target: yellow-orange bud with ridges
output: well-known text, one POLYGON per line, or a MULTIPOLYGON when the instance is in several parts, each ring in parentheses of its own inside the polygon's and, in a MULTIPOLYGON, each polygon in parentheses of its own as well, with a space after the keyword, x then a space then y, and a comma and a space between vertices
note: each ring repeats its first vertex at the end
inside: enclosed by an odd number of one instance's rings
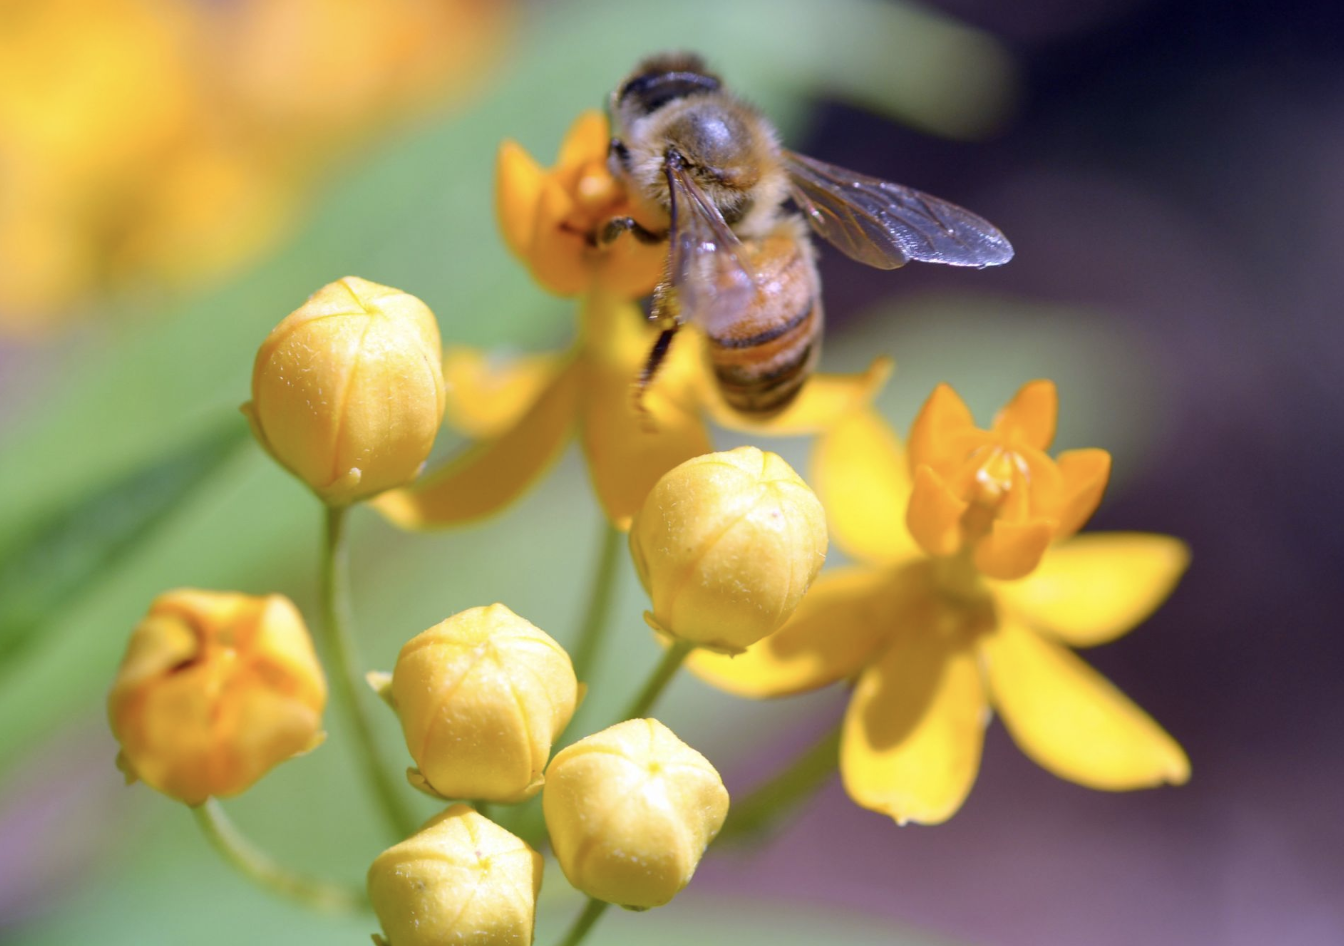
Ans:
POLYGON ((674 638, 725 652, 739 652, 779 628, 795 610, 823 564, 828 547, 824 509, 809 487, 782 458, 752 446, 711 454, 688 460, 665 474, 654 487, 631 525, 630 544, 635 566, 653 605, 650 622, 674 638))
POLYGON ((422 301, 401 291, 349 276, 321 288, 272 331, 257 353, 252 380, 252 401, 243 408, 259 441, 279 463, 310 486, 329 505, 345 505, 414 480, 427 458, 444 415, 445 401, 440 336, 434 315, 422 301))
POLYGON ((724 824, 730 801, 719 775, 710 762, 655 719, 634 719, 613 726, 562 750, 549 765, 543 796, 544 815, 555 855, 571 884, 591 897, 633 909, 646 909, 668 903, 690 880, 704 852, 724 824))
POLYGON ((572 718, 579 690, 569 655, 551 637, 501 604, 466 610, 417 635, 402 648, 392 676, 391 695, 423 787, 445 798, 511 803, 526 800, 538 791, 553 742, 572 718))
POLYGON ((542 883, 543 858, 521 840, 465 805, 457 804, 427 822, 416 834, 383 852, 373 862, 367 875, 369 898, 386 936, 374 939, 392 946, 530 946, 533 940, 536 901, 542 883))
POLYGON ((188 804, 200 804, 210 796, 233 796, 247 789, 275 765, 314 746, 321 738, 320 723, 327 696, 325 679, 303 620, 293 603, 281 595, 256 597, 235 593, 180 589, 158 596, 134 632, 108 698, 110 725, 122 749, 117 763, 127 775, 188 804))

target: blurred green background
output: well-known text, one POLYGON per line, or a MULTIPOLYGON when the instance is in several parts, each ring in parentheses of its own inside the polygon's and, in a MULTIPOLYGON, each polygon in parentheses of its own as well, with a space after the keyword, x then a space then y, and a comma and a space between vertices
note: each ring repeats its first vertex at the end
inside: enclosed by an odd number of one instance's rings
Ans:
MULTIPOLYGON (((1190 942, 1337 941, 1344 919, 1326 892, 1341 878, 1338 811, 1323 786, 1340 763, 1326 672, 1341 654, 1315 633, 1339 613, 1316 586, 1338 546, 1289 499, 1258 505, 1255 497, 1309 489, 1311 472, 1294 464, 1291 484, 1258 450, 1293 450, 1275 421, 1293 406, 1275 401, 1290 378, 1304 398, 1338 383, 1306 354, 1339 334, 1306 315, 1327 290, 1265 258, 1252 235, 1282 209, 1273 189, 1220 202, 1209 179, 1268 167, 1249 143, 1228 151, 1225 122, 1276 122, 1315 156, 1317 113, 1264 104, 1300 101, 1290 75, 1266 86, 1283 38, 1254 17, 1219 24, 1197 4, 1032 2, 1016 16, 965 0, 938 8, 872 0, 391 4, 361 19, 328 4, 100 0, 53 4, 42 17, 20 1, 0 5, 8 49, 44 66, 11 65, 0 107, 0 156, 12 187, 0 208, 0 259, 48 277, 0 295, 0 927, 11 943, 363 942, 374 922, 315 918, 249 887, 214 859, 181 807, 142 787, 122 788, 101 704, 130 629, 159 590, 184 585, 289 594, 312 616, 320 516, 313 499, 240 434, 253 352, 269 329, 321 284, 350 273, 415 293, 436 311, 446 341, 515 352, 553 348, 571 337, 572 305, 543 294, 505 252, 492 219, 492 166, 498 142, 514 137, 545 164, 577 112, 597 105, 638 57, 665 47, 701 51, 803 151, 963 202, 1005 228, 1020 256, 1004 271, 874 273, 826 256, 827 370, 858 370, 879 350, 899 363, 878 405, 899 431, 937 381, 951 381, 983 419, 1027 378, 1052 376, 1062 389, 1060 447, 1103 445, 1117 457, 1116 478, 1096 526, 1171 532, 1193 541, 1197 569, 1165 613, 1096 661, 1191 750, 1196 782, 1183 790, 1112 797, 1057 783, 1018 757, 998 732, 967 809, 945 828, 904 829, 854 808, 832 784, 796 828, 754 852, 712 852, 695 884, 669 908, 604 920, 595 943, 1036 942, 1190 942), (146 145, 134 172, 69 159, 88 199, 77 207, 22 200, 25 164, 99 148, 93 104, 130 115, 156 107, 115 97, 121 60, 83 55, 109 21, 214 53, 184 59, 194 89, 233 123, 206 136, 249 169, 238 183, 218 156, 182 177, 214 196, 160 194, 151 160, 176 169, 185 145, 146 145), (47 215, 62 222, 55 246, 82 240, 83 265, 60 268, 40 253, 47 215), (182 202, 173 227, 134 235, 145 208, 182 202), (367 25, 399 15, 407 27, 388 37, 367 25), (1259 631, 1297 657, 1263 654, 1259 631), (257 59, 226 60, 230 39, 257 59), (230 186, 256 200, 213 201, 230 186), (273 85, 245 87, 250 66, 273 85), (1282 791, 1267 815, 1265 782, 1282 791)), ((492 522, 431 536, 398 534, 366 510, 355 514, 355 610, 367 662, 389 668, 402 641, 459 609, 500 600, 565 643, 576 633, 603 525, 573 450, 537 490, 492 522)), ((322 750, 282 766, 227 809, 289 865, 355 880, 382 845, 336 714, 322 750)), ((772 704, 743 703, 680 679, 660 716, 720 767, 734 793, 751 785, 838 718, 842 695, 834 691, 772 704)), ((612 639, 579 725, 605 719, 631 694, 657 657, 637 582, 624 562, 612 639)), ((579 902, 550 864, 537 941, 553 941, 579 902)), ((777 441, 768 445, 804 469, 807 442, 777 441)), ((1309 106, 1344 102, 1340 69, 1309 106)), ((402 758, 391 714, 380 720, 389 757, 402 758)), ((207 121, 189 108, 173 142, 207 121)), ((1315 6, 1303 5, 1302 34, 1319 32, 1315 6)), ((1318 203, 1344 210, 1339 182, 1318 203)))

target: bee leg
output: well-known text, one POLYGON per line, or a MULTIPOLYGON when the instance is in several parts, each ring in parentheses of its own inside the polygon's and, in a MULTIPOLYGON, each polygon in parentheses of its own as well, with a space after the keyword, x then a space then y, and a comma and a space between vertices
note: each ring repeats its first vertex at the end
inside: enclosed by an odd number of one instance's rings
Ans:
POLYGON ((622 233, 629 232, 642 243, 649 244, 657 244, 662 242, 666 239, 665 235, 652 232, 644 227, 630 216, 613 218, 607 221, 596 237, 594 243, 599 246, 606 246, 618 238, 622 233))
POLYGON ((674 323, 671 327, 663 329, 656 340, 634 385, 635 406, 643 421, 643 426, 646 432, 656 432, 657 428, 652 416, 644 403, 645 392, 655 379, 658 371, 665 359, 679 327, 674 323))

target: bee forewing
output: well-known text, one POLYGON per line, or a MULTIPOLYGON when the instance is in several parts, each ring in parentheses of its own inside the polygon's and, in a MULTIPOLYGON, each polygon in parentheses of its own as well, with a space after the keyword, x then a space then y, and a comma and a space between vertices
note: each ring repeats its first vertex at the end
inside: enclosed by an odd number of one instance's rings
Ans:
POLYGON ((742 246, 717 209, 685 171, 674 163, 668 163, 667 174, 671 196, 671 213, 669 278, 677 294, 681 322, 693 321, 713 331, 734 319, 752 300, 756 290, 754 277, 742 257, 742 246))
POLYGON ((788 150, 784 155, 792 186, 792 196, 815 232, 856 261, 882 269, 897 268, 912 260, 960 266, 986 267, 1006 263, 1014 256, 1012 246, 998 229, 982 218, 951 203, 904 186, 853 172, 788 150))

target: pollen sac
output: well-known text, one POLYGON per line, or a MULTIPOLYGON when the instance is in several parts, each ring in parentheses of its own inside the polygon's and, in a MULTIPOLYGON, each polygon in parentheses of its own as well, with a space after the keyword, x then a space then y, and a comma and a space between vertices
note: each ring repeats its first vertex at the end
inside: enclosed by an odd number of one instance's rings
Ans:
POLYGON ((440 338, 434 314, 420 300, 401 291, 348 276, 323 287, 272 331, 257 353, 252 382, 252 401, 243 408, 259 441, 275 459, 331 505, 345 505, 407 483, 417 476, 431 449, 446 406, 440 338))
POLYGON ((633 719, 592 735, 558 753, 549 767, 543 797, 544 816, 557 860, 571 884, 591 897, 633 909, 646 909, 668 903, 690 880, 704 852, 724 824, 730 800, 719 775, 710 762, 655 719, 633 719))
POLYGON ((247 789, 275 765, 321 742, 320 720, 327 696, 326 682, 302 618, 293 604, 282 595, 257 596, 183 589, 160 595, 133 633, 108 699, 109 724, 122 749, 117 762, 129 780, 138 780, 192 806, 211 796, 233 796, 247 789))
POLYGON ((374 940, 394 946, 529 946, 533 941, 535 909, 543 874, 543 858, 521 840, 464 804, 456 804, 426 823, 416 834, 383 852, 373 862, 367 875, 369 898, 385 935, 374 940))
POLYGON ((1051 543, 1074 534, 1087 521, 1099 503, 1109 478, 1111 457, 1104 449, 1069 450, 1052 459, 1046 452, 1054 438, 1058 405, 1056 387, 1051 381, 1037 380, 1024 385, 987 430, 977 428, 966 405, 949 385, 940 385, 928 399, 912 426, 908 450, 914 482, 906 520, 911 534, 927 554, 938 557, 966 554, 980 573, 998 580, 1020 579, 1035 569, 1051 543))
POLYGON ((402 723, 407 746, 418 767, 411 780, 419 787, 445 798, 517 803, 539 791, 552 745, 572 717, 578 698, 578 686, 569 656, 553 639, 502 604, 466 610, 417 635, 402 648, 393 673, 390 697, 402 723))
POLYGON ((783 459, 750 446, 741 448, 694 458, 669 471, 658 481, 631 525, 630 546, 637 572, 652 601, 651 625, 675 638, 723 652, 737 653, 779 628, 792 614, 822 566, 828 549, 824 510, 813 492, 783 459))

